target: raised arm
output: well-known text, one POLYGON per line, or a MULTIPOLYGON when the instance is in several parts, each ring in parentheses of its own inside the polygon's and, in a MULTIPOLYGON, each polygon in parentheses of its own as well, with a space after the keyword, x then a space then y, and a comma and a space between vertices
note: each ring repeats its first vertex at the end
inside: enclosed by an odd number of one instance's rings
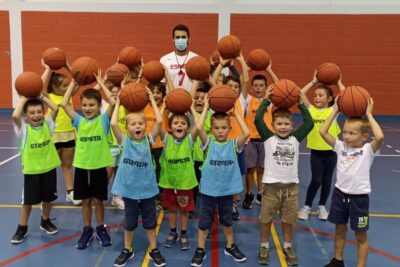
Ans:
POLYGON ((337 103, 338 99, 338 97, 336 97, 335 100, 335 104, 334 104, 332 112, 330 116, 325 120, 320 129, 319 132, 321 136, 325 141, 327 143, 331 146, 334 147, 336 142, 336 138, 331 135, 328 131, 331 125, 335 119, 339 112, 337 103))
POLYGON ((101 70, 99 67, 97 74, 94 74, 96 78, 97 84, 95 89, 97 89, 104 92, 104 93, 107 98, 107 99, 111 99, 110 98, 112 94, 110 90, 109 90, 105 84, 103 79, 101 75, 101 70))
POLYGON ((223 59, 220 55, 220 60, 218 65, 214 71, 212 75, 212 80, 215 82, 213 83, 217 83, 219 77, 221 73, 222 69, 229 61, 230 60, 223 59))
POLYGON ((162 126, 163 119, 154 97, 153 93, 151 91, 147 86, 146 89, 146 90, 149 96, 149 99, 155 115, 155 124, 154 122, 153 127, 149 133, 152 137, 154 141, 160 133, 162 126))
POLYGON ((263 142, 269 138, 273 136, 272 132, 270 131, 264 121, 264 113, 267 112, 267 108, 270 104, 269 98, 272 92, 272 88, 273 87, 269 86, 266 91, 266 93, 265 97, 261 103, 256 113, 255 120, 254 122, 257 130, 263 142))
POLYGON ((313 120, 310 113, 308 109, 304 104, 304 99, 306 98, 304 94, 300 93, 299 103, 298 108, 299 108, 302 115, 303 120, 303 124, 293 133, 293 136, 300 142, 305 138, 306 138, 310 131, 313 129, 314 125, 313 120))
POLYGON ((45 95, 43 93, 40 97, 40 98, 51 110, 50 116, 51 116, 54 121, 56 117, 58 112, 59 107, 45 95))
POLYGON ((245 122, 237 111, 236 105, 234 109, 234 114, 236 119, 238 123, 240 128, 241 128, 242 133, 243 134, 238 137, 237 138, 236 144, 239 151, 242 150, 244 145, 250 134, 249 130, 245 122))
POLYGON ((110 124, 113 132, 115 136, 118 143, 119 144, 121 144, 123 140, 123 134, 121 130, 118 125, 118 121, 119 109, 120 105, 119 98, 117 98, 116 102, 115 107, 112 114, 110 124))
POLYGON ((195 142, 196 139, 198 134, 197 124, 199 119, 196 115, 196 111, 194 107, 194 102, 193 100, 191 107, 190 106, 190 111, 192 115, 194 120, 194 124, 195 126, 191 129, 190 133, 192 137, 193 142, 195 142))
MULTIPOLYGON (((196 124, 197 131, 203 145, 206 144, 208 137, 207 133, 204 131, 204 127, 205 119, 206 119, 209 107, 209 98, 207 93, 204 99, 204 105, 203 110, 196 124)), ((195 114, 194 116, 196 116, 195 114)))
POLYGON ((236 58, 240 64, 241 66, 242 71, 242 75, 240 76, 241 84, 241 90, 242 94, 246 100, 248 93, 249 75, 250 68, 248 67, 244 58, 242 52, 240 52, 240 55, 236 58))
POLYGON ((304 105, 308 108, 310 106, 310 102, 308 98, 307 94, 311 88, 312 89, 318 82, 316 75, 317 71, 315 69, 314 72, 313 79, 308 83, 301 89, 301 93, 305 96, 303 100, 304 105))
POLYGON ((192 80, 192 84, 190 94, 191 92, 192 99, 194 99, 198 88, 199 86, 199 82, 196 80, 192 80))
POLYGON ((368 102, 368 106, 366 111, 366 115, 370 124, 370 125, 374 139, 371 142, 371 146, 374 152, 375 152, 379 149, 382 144, 384 140, 384 136, 383 132, 381 128, 373 116, 373 107, 374 103, 372 97, 368 102))
POLYGON ((270 75, 274 83, 278 81, 279 81, 279 79, 275 73, 273 72, 272 67, 272 60, 266 69, 266 72, 270 75))
POLYGON ((74 111, 73 107, 69 105, 70 100, 72 93, 74 89, 77 85, 75 80, 73 79, 72 79, 67 90, 64 95, 63 100, 61 104, 61 106, 65 111, 68 116, 73 120, 76 116, 76 112, 74 111))
POLYGON ((45 64, 43 59, 41 59, 41 63, 44 68, 44 71, 41 77, 43 83, 42 94, 46 96, 48 95, 48 85, 50 80, 51 72, 52 72, 49 66, 45 64))
POLYGON ((171 78, 168 70, 166 66, 164 65, 162 65, 164 70, 164 75, 167 87, 169 91, 170 92, 174 90, 175 88, 173 82, 171 78))
POLYGON ((18 129, 20 129, 22 124, 22 119, 23 107, 27 100, 27 98, 21 95, 17 105, 14 110, 12 114, 12 118, 14 122, 18 129))

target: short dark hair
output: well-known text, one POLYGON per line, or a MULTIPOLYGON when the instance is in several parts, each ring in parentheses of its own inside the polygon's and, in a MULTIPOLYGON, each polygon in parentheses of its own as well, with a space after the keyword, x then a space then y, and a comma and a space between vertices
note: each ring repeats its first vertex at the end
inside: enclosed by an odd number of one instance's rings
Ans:
POLYGON ((293 121, 292 116, 292 114, 289 109, 278 108, 272 112, 272 119, 273 123, 277 118, 287 118, 292 121, 293 121))
POLYGON ((252 85, 254 81, 257 80, 262 80, 266 83, 264 84, 267 84, 267 78, 265 76, 261 74, 256 74, 258 75, 253 76, 251 83, 252 85))
POLYGON ((164 96, 166 96, 166 88, 164 84, 160 82, 156 83, 151 82, 148 84, 148 88, 153 92, 154 89, 158 89, 163 95, 164 96))
POLYGON ((187 37, 190 38, 190 33, 189 29, 186 25, 182 24, 179 24, 175 26, 172 31, 172 36, 174 40, 175 36, 175 31, 183 31, 187 33, 187 37))
POLYGON ((171 127, 173 119, 176 118, 184 118, 187 124, 188 124, 188 128, 190 128, 190 120, 188 116, 182 113, 172 113, 172 114, 169 118, 169 126, 171 127))
POLYGON ((84 90, 80 96, 80 98, 81 102, 83 98, 90 99, 94 99, 99 103, 97 104, 101 104, 102 98, 100 93, 99 90, 97 90, 93 88, 89 88, 89 89, 84 90))
POLYGON ((229 81, 233 81, 239 84, 240 87, 240 79, 238 77, 231 75, 226 76, 224 77, 222 82, 223 84, 227 84, 229 81))
POLYGON ((64 74, 55 72, 53 72, 55 71, 51 72, 50 78, 48 83, 47 90, 48 93, 52 93, 53 92, 55 87, 59 87, 66 78, 67 80, 67 78, 64 74))
POLYGON ((210 120, 212 126, 214 124, 212 123, 216 120, 227 120, 230 126, 230 117, 227 113, 223 112, 217 112, 213 114, 212 113, 210 120))
POLYGON ((315 90, 319 89, 323 89, 326 93, 328 97, 332 97, 332 99, 328 104, 328 106, 333 106, 334 104, 335 97, 332 89, 330 86, 323 84, 318 84, 318 85, 315 90))
POLYGON ((44 105, 42 101, 38 99, 28 99, 24 104, 23 109, 23 113, 26 113, 28 108, 31 106, 41 106, 44 111, 44 105))

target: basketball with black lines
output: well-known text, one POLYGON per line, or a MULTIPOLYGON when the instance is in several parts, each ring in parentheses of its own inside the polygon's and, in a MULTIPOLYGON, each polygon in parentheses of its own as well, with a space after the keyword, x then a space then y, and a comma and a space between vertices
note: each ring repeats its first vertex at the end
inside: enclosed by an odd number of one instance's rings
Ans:
POLYGON ((149 97, 145 87, 142 83, 138 83, 134 82, 128 84, 124 87, 121 90, 119 96, 120 102, 123 107, 130 112, 140 111, 144 109, 148 103, 149 101, 149 97))
POLYGON ((272 94, 270 97, 271 101, 273 105, 279 108, 289 108, 296 104, 299 101, 300 89, 293 81, 285 79, 282 79, 272 84, 272 94))
POLYGON ((190 79, 194 80, 203 81, 209 78, 210 74, 210 65, 208 61, 208 60, 201 56, 195 56, 188 61, 185 66, 185 70, 190 79))
POLYGON ((93 83, 96 79, 95 74, 97 74, 99 69, 98 64, 96 60, 90 57, 80 57, 74 61, 71 67, 71 71, 72 75, 76 82, 80 85, 85 85, 93 83))
POLYGON ((157 83, 161 81, 164 77, 164 70, 162 64, 158 61, 152 60, 154 61, 150 61, 144 64, 142 71, 142 74, 145 79, 150 82, 157 83))
POLYGON ((319 82, 326 85, 336 84, 340 78, 341 76, 341 71, 338 65, 328 62, 330 63, 324 63, 319 66, 318 65, 316 77, 319 82))
POLYGON ((349 86, 340 93, 338 101, 339 110, 345 115, 349 117, 360 117, 364 115, 368 106, 368 102, 370 98, 370 95, 367 90, 360 86, 349 86))
POLYGON ((180 88, 178 88, 169 92, 167 96, 166 97, 166 101, 165 101, 167 109, 172 113, 178 113, 182 114, 185 113, 190 110, 190 108, 192 104, 192 98, 190 93, 184 89, 180 88))

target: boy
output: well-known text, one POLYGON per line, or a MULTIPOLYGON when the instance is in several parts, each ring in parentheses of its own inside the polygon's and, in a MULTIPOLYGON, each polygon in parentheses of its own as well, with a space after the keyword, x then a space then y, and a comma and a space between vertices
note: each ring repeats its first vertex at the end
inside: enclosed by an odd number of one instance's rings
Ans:
POLYGON ((379 149, 384 139, 384 135, 380 127, 372 115, 373 109, 373 102, 372 97, 369 101, 366 111, 367 119, 359 118, 351 118, 347 119, 343 127, 343 141, 338 140, 327 131, 338 114, 337 97, 336 99, 333 111, 329 118, 324 122, 319 131, 322 137, 327 143, 333 147, 338 156, 337 165, 337 179, 332 197, 331 207, 328 220, 336 225, 335 236, 335 256, 326 267, 344 267, 343 257, 344 247, 346 242, 347 224, 350 218, 350 228, 355 231, 355 234, 358 245, 358 267, 366 266, 369 246, 367 232, 369 228, 369 193, 371 192, 370 179, 370 168, 375 156, 379 154, 379 149), (368 137, 369 126, 371 127, 374 139, 368 143, 364 143, 368 137))
POLYGON ((58 111, 58 107, 50 100, 46 97, 42 95, 39 99, 28 99, 22 96, 12 115, 12 118, 19 132, 19 147, 22 160, 22 171, 24 175, 24 182, 23 197, 20 222, 16 232, 11 240, 11 244, 19 244, 23 242, 27 235, 28 226, 27 224, 32 209, 32 205, 42 203, 42 214, 40 228, 48 234, 57 234, 59 229, 51 222, 49 218, 51 206, 51 202, 57 199, 57 190, 56 186, 57 178, 56 168, 61 165, 55 146, 51 140, 51 136, 55 127, 54 121, 58 111), (44 107, 43 102, 48 105, 52 110, 49 116, 44 120, 44 107), (24 114, 24 119, 20 118, 22 113, 24 114))
POLYGON ((302 126, 293 132, 293 122, 291 112, 287 109, 276 109, 272 114, 272 126, 275 134, 272 134, 265 123, 263 118, 267 107, 270 103, 269 98, 272 90, 270 86, 266 93, 266 97, 261 104, 256 114, 255 124, 264 144, 265 154, 264 172, 262 181, 263 183, 263 190, 261 211, 260 218, 260 238, 261 244, 258 257, 258 263, 264 265, 269 263, 269 239, 273 217, 279 212, 281 218, 284 243, 283 253, 288 265, 298 265, 298 259, 292 247, 293 226, 297 221, 298 196, 299 188, 298 170, 299 152, 299 146, 301 142, 313 128, 313 124, 312 119, 308 110, 303 103, 303 94, 300 98, 298 107, 303 117, 303 122, 302 126))
POLYGON ((234 108, 234 114, 243 134, 232 140, 227 140, 230 129, 230 117, 225 113, 214 113, 211 117, 211 131, 214 138, 210 138, 203 129, 203 125, 207 114, 208 106, 208 99, 206 99, 204 108, 200 118, 196 126, 206 154, 204 163, 201 167, 202 177, 200 184, 201 199, 198 236, 198 246, 192 259, 191 266, 202 266, 204 260, 206 256, 205 247, 205 243, 207 235, 213 221, 215 207, 217 208, 219 216, 219 222, 223 226, 223 230, 226 240, 225 254, 233 257, 235 261, 240 262, 246 261, 246 257, 234 243, 233 231, 232 204, 232 196, 243 191, 243 185, 236 153, 240 152, 243 148, 245 141, 249 136, 249 132, 244 121, 234 108))
POLYGON ((92 202, 96 210, 95 214, 98 226, 96 228, 97 237, 102 246, 110 246, 112 242, 104 223, 104 206, 103 201, 107 199, 108 176, 106 167, 112 164, 112 160, 107 139, 110 128, 109 119, 112 113, 115 102, 114 97, 109 98, 110 107, 107 112, 100 115, 101 101, 101 93, 97 90, 92 88, 84 90, 80 97, 83 116, 74 111, 73 107, 68 104, 71 96, 72 88, 76 85, 73 79, 65 95, 61 105, 72 120, 72 124, 77 130, 77 139, 76 148, 73 165, 75 168, 74 193, 74 199, 82 199, 83 232, 76 246, 79 249, 86 249, 93 238, 93 229, 91 225, 92 207, 92 202))

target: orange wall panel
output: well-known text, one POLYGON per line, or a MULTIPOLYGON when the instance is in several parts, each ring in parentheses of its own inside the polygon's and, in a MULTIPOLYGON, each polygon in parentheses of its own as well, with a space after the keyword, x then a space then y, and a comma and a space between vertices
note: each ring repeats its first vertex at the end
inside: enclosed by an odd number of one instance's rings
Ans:
POLYGON ((11 62, 10 55, 6 53, 10 51, 10 42, 9 19, 9 13, 6 11, 0 11, 0 86, 0 108, 12 108, 12 95, 11 68, 11 62))
POLYGON ((315 68, 320 64, 326 62, 334 62, 341 67, 343 75, 343 84, 348 85, 359 85, 365 87, 371 94, 375 102, 375 114, 391 114, 400 115, 400 106, 398 102, 400 98, 400 90, 398 89, 400 82, 400 15, 279 15, 257 14, 231 14, 231 33, 240 38, 245 56, 254 48, 263 48, 270 54, 273 64, 273 69, 279 77, 293 80, 301 87, 311 80, 315 68))

